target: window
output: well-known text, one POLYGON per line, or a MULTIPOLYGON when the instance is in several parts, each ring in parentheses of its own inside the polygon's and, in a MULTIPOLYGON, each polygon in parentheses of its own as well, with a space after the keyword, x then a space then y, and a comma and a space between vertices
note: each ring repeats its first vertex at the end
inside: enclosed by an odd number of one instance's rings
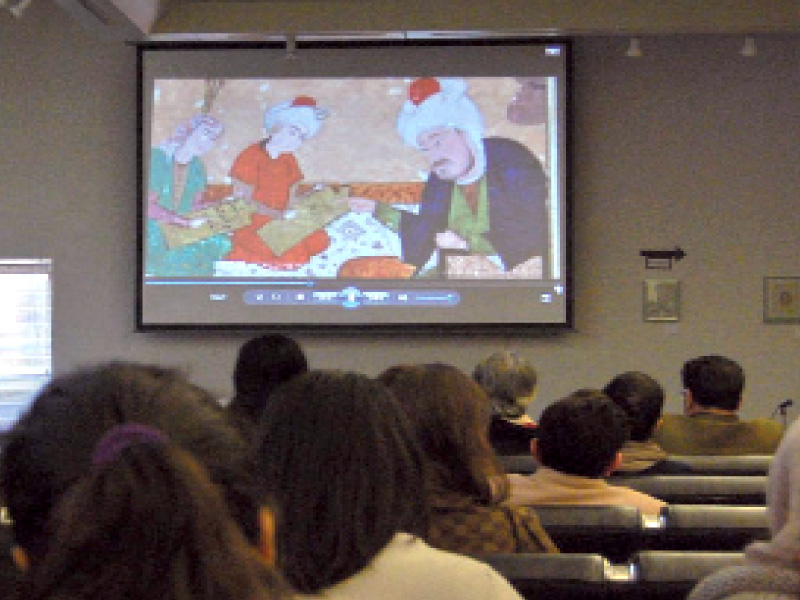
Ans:
POLYGON ((0 259, 0 431, 6 431, 27 407, 33 396, 50 377, 52 368, 51 301, 51 259, 0 259))

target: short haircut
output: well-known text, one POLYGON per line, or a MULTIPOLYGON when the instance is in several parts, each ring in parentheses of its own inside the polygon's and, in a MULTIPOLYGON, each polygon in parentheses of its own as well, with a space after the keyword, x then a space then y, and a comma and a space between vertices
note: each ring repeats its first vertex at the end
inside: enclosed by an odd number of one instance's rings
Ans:
POLYGON ((90 458, 97 442, 114 426, 132 422, 148 425, 164 432, 175 445, 193 454, 208 472, 213 482, 220 486, 233 516, 251 541, 258 539, 258 506, 254 493, 252 475, 248 467, 248 448, 241 436, 230 425, 210 394, 192 383, 179 372, 157 366, 120 362, 114 362, 78 370, 56 377, 37 394, 28 410, 4 437, 0 469, 0 484, 13 524, 12 532, 16 543, 25 548, 34 559, 45 550, 47 543, 47 525, 52 511, 64 493, 90 470, 90 458))
POLYGON ((641 372, 626 372, 616 376, 604 387, 603 392, 618 406, 626 413, 631 441, 647 441, 653 435, 655 427, 662 414, 665 398, 663 388, 653 377, 641 372))
POLYGON ((527 404, 536 389, 538 378, 537 372, 533 364, 511 351, 495 352, 477 364, 473 371, 473 378, 486 392, 494 404, 493 411, 501 417, 516 418, 524 414, 527 404))
POLYGON ((362 569, 401 531, 423 535, 427 526, 424 489, 424 462, 407 419, 391 392, 380 382, 356 373, 312 370, 291 380, 276 390, 274 398, 267 406, 254 437, 257 474, 265 496, 270 497, 277 510, 276 553, 279 567, 289 582, 300 592, 313 593, 346 579, 362 569))
POLYGON ((434 467, 429 470, 431 493, 459 494, 486 503, 494 496, 507 494, 506 479, 497 477, 502 471, 488 439, 490 416, 486 393, 469 376, 453 366, 439 363, 417 365, 400 365, 389 368, 378 377, 389 386, 408 415, 428 463, 434 467))
POLYGON ((233 375, 234 395, 228 407, 228 411, 234 424, 246 434, 250 433, 254 424, 258 421, 270 395, 277 386, 308 370, 307 358, 299 345, 293 338, 280 334, 267 334, 250 339, 242 345, 238 353, 233 375))
POLYGON ((628 432, 625 413, 598 389, 581 389, 551 404, 542 413, 539 420, 538 452, 543 466, 568 474, 590 477, 600 477, 610 465, 628 437, 628 432))
POLYGON ((681 373, 683 387, 691 392, 692 398, 695 403, 703 407, 720 409, 733 411, 738 409, 740 405, 745 382, 744 372, 740 365, 731 359, 717 355, 708 355, 695 358, 688 361, 683 365, 681 373))

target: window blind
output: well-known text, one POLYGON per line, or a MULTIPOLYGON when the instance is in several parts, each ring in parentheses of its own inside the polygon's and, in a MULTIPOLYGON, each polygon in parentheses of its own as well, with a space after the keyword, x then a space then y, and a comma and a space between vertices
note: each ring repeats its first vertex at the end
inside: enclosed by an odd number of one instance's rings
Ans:
POLYGON ((28 406, 34 394, 50 379, 52 368, 52 310, 51 275, 52 261, 48 259, 0 259, 0 431, 6 431, 28 406))

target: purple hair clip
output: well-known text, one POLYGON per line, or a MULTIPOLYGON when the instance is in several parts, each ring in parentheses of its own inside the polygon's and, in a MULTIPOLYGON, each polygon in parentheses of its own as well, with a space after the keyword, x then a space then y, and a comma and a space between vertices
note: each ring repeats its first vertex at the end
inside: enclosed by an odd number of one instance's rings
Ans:
POLYGON ((121 451, 134 444, 166 445, 169 441, 167 436, 161 430, 138 423, 127 423, 113 427, 107 431, 95 447, 91 460, 93 466, 104 466, 115 460, 121 451))

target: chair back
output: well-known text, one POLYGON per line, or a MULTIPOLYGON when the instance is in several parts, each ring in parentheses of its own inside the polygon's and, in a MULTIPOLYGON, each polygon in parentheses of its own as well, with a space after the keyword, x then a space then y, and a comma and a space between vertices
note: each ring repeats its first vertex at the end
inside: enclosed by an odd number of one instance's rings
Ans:
POLYGON ((528 453, 529 454, 511 455, 499 455, 498 460, 506 472, 510 474, 517 474, 528 475, 534 473, 538 466, 532 455, 528 453))
POLYGON ((661 510, 661 528, 647 530, 643 548, 656 550, 725 551, 739 552, 748 544, 754 541, 769 539, 770 535, 766 506, 680 505, 669 505, 661 510))
POLYGON ((614 563, 625 561, 634 552, 642 548, 644 531, 644 525, 642 515, 636 507, 616 505, 614 506, 538 506, 534 507, 544 528, 561 552, 570 553, 596 553, 604 556, 614 563))
POLYGON ((766 502, 766 489, 767 477, 752 475, 745 476, 713 475, 704 476, 692 475, 646 475, 618 477, 614 478, 614 484, 633 488, 672 504, 702 504, 747 505, 763 506, 766 502))
POLYGON ((619 595, 654 600, 683 600, 701 579, 725 567, 742 564, 743 554, 739 552, 699 552, 677 551, 640 551, 632 557, 630 564, 632 578, 631 585, 619 584, 628 592, 619 595))
POLYGON ((607 596, 607 571, 610 565, 605 558, 596 554, 497 554, 478 557, 503 575, 525 599, 572 600, 582 599, 591 600, 605 600, 607 596))
POLYGON ((682 465, 690 470, 690 474, 705 475, 767 475, 773 456, 769 455, 709 456, 705 455, 672 455, 666 461, 682 465))

